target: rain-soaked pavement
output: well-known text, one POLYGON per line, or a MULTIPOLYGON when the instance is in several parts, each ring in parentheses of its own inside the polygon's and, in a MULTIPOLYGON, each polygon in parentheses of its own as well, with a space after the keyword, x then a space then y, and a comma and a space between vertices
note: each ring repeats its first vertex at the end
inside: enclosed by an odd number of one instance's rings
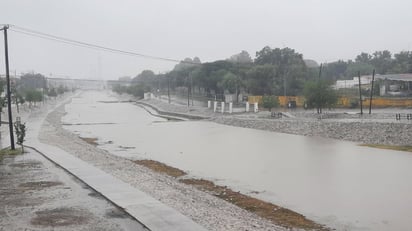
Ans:
POLYGON ((36 152, 30 149, 26 149, 27 153, 20 155, 0 157, 0 230, 101 230, 106 231, 113 230, 148 230, 122 210, 109 202, 99 194, 36 152))
POLYGON ((66 128, 84 137, 97 138, 100 147, 114 154, 133 159, 153 159, 181 169, 195 176, 211 179, 222 185, 227 185, 235 189, 275 203, 299 212, 312 219, 340 230, 409 230, 412 211, 412 185, 409 181, 412 177, 412 155, 409 153, 360 147, 354 143, 314 137, 307 137, 226 126, 204 121, 168 122, 164 119, 154 117, 142 109, 130 103, 106 103, 98 101, 111 101, 115 99, 103 93, 87 92, 79 98, 74 98, 71 104, 66 105, 67 114, 63 119, 66 128))

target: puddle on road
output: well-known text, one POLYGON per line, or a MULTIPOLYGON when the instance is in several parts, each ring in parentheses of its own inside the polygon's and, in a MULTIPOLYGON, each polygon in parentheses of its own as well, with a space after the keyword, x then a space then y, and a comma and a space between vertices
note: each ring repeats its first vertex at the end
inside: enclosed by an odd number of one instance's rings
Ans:
POLYGON ((67 226, 76 225, 76 226, 86 224, 89 220, 92 215, 90 212, 79 209, 63 207, 59 208, 53 209, 48 209, 35 212, 35 216, 30 220, 31 224, 36 226, 51 227, 67 226))
POLYGON ((36 182, 30 182, 22 183, 18 185, 18 189, 27 191, 30 190, 43 190, 51 187, 64 185, 63 184, 62 182, 52 181, 38 181, 36 182))
POLYGON ((75 126, 86 125, 110 125, 115 124, 117 123, 112 123, 109 122, 105 123, 64 123, 61 125, 66 126, 73 126, 77 125, 75 126))

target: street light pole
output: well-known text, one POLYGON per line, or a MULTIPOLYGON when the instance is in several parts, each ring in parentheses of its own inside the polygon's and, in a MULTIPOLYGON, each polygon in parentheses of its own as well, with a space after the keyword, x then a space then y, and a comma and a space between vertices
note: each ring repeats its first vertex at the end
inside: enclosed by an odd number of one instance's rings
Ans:
POLYGON ((8 50, 8 46, 7 31, 8 27, 9 26, 5 25, 2 30, 4 30, 4 34, 5 54, 5 61, 7 89, 7 97, 8 113, 9 125, 10 141, 11 149, 14 150, 15 148, 14 140, 13 127, 12 113, 11 106, 11 97, 10 84, 9 67, 8 50))

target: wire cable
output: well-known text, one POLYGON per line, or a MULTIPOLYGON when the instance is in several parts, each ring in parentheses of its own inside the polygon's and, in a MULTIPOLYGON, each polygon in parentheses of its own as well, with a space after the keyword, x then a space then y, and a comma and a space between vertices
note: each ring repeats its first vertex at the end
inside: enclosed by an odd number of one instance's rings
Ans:
POLYGON ((145 58, 158 60, 178 63, 182 63, 199 65, 201 64, 197 63, 168 58, 161 57, 143 54, 135 52, 128 51, 107 47, 90 43, 84 42, 63 37, 49 34, 29 29, 14 25, 10 25, 9 30, 19 33, 40 38, 63 43, 67 44, 81 47, 85 48, 101 50, 125 55, 134 56, 145 58))

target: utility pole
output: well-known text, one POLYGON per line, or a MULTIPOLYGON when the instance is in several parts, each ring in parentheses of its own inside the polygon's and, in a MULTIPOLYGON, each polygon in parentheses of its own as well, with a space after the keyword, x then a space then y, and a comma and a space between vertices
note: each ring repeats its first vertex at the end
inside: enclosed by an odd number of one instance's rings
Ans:
POLYGON ((189 78, 188 80, 189 76, 187 76, 187 86, 188 84, 187 89, 187 103, 188 109, 190 106, 190 87, 189 78))
POLYGON ((167 77, 168 83, 168 103, 170 104, 171 103, 170 94, 170 76, 167 77))
POLYGON ((9 67, 8 50, 8 46, 7 33, 8 25, 4 25, 3 29, 4 33, 5 54, 5 64, 6 72, 7 92, 7 97, 8 113, 9 125, 10 141, 11 149, 14 150, 15 150, 14 138, 13 129, 12 113, 11 106, 11 97, 10 84, 9 67))
MULTIPOLYGON (((321 81, 322 67, 322 63, 321 63, 319 68, 318 83, 318 91, 320 90, 320 86, 321 84, 320 79, 321 81)), ((322 110, 321 103, 318 102, 317 105, 317 113, 320 114, 322 113, 322 110)), ((320 100, 319 98, 318 101, 320 100)))
POLYGON ((358 71, 358 77, 359 87, 359 91, 360 103, 361 115, 363 115, 363 109, 362 100, 361 85, 361 78, 360 71, 358 71))
POLYGON ((322 70, 322 65, 323 65, 321 62, 319 70, 318 81, 320 81, 322 70))
POLYGON ((372 105, 373 89, 374 85, 375 69, 373 69, 373 72, 371 86, 370 101, 369 110, 369 114, 371 114, 372 105))
POLYGON ((192 106, 194 106, 193 99, 193 77, 190 73, 190 77, 191 85, 190 90, 191 100, 192 106))

